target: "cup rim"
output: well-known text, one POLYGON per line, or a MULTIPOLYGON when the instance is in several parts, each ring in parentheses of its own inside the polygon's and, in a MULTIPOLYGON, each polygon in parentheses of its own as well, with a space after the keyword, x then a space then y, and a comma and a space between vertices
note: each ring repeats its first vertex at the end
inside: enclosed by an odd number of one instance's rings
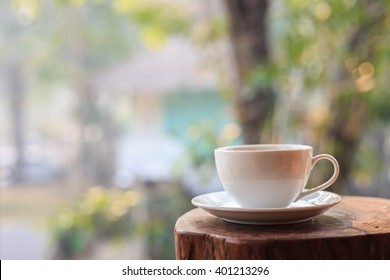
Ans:
POLYGON ((312 150, 313 148, 312 147, 308 145, 298 144, 249 144, 247 145, 237 145, 231 146, 219 147, 214 150, 217 152, 239 153, 246 152, 252 152, 250 153, 257 152, 268 152, 287 151, 308 150, 312 150))

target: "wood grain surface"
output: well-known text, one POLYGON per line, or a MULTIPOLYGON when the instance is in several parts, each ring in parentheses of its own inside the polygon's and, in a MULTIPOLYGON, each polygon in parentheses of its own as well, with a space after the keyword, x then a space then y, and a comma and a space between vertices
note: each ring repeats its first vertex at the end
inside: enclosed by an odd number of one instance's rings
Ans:
POLYGON ((307 222, 291 225, 265 226, 245 225, 230 223, 209 214, 198 208, 191 210, 178 219, 175 228, 175 246, 177 259, 390 259, 390 200, 381 198, 344 196, 341 202, 323 214, 318 216, 307 222))

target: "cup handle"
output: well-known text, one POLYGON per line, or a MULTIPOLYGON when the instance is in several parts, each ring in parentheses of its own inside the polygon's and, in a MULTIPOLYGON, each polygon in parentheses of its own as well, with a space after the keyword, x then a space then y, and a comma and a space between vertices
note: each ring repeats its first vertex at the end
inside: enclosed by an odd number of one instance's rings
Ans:
POLYGON ((302 191, 295 200, 296 202, 305 196, 315 192, 320 191, 328 187, 335 182, 339 174, 339 165, 337 161, 333 156, 326 154, 321 154, 312 158, 312 165, 311 169, 313 169, 316 163, 321 160, 324 159, 328 160, 332 163, 334 168, 334 172, 331 178, 327 181, 319 186, 316 187, 309 190, 302 190, 302 191))

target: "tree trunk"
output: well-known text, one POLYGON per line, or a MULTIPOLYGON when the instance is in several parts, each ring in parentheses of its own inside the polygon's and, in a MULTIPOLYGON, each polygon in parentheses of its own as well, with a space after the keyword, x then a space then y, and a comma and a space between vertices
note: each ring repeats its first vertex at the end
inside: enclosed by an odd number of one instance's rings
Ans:
POLYGON ((8 71, 8 81, 10 109, 11 120, 12 138, 13 145, 16 152, 16 158, 15 165, 13 171, 13 178, 16 183, 23 181, 23 166, 25 161, 24 152, 24 119, 25 105, 24 107, 25 90, 24 79, 22 65, 18 62, 11 62, 8 71))
POLYGON ((77 117, 83 136, 79 145, 79 161, 82 180, 87 179, 84 183, 88 184, 97 185, 110 186, 113 175, 115 171, 115 150, 114 146, 115 128, 108 111, 104 111, 104 109, 99 107, 96 101, 99 93, 90 85, 88 81, 79 81, 76 85, 79 98, 78 111, 77 117))
MULTIPOLYGON (((224 259, 237 260, 262 259, 266 260, 277 259, 282 260, 295 259, 307 260, 342 259, 390 259, 390 200, 380 198, 345 196, 340 203, 324 213, 313 218, 309 221, 294 224, 280 225, 265 225, 259 226, 231 223, 209 214, 198 208, 187 212, 177 220, 174 231, 176 256, 177 260, 187 260, 208 259, 213 260, 224 259)), ((248 212, 249 217, 255 212, 248 212)))
MULTIPOLYGON (((99 90, 93 87, 91 83, 93 70, 88 69, 88 47, 84 34, 76 29, 74 29, 75 33, 72 34, 72 41, 70 45, 71 55, 71 62, 73 66, 74 78, 72 82, 78 98, 78 103, 76 107, 76 120, 80 128, 81 136, 78 145, 78 162, 72 166, 80 183, 87 187, 91 185, 97 185, 110 186, 112 177, 115 171, 115 165, 114 128, 108 111, 104 112, 102 108, 98 106, 99 90)), ((74 27, 82 21, 78 13, 70 14, 74 27)))
POLYGON ((267 65, 269 58, 269 50, 267 28, 267 16, 269 5, 268 0, 225 0, 226 5, 230 21, 230 34, 231 40, 237 72, 237 83, 234 90, 234 104, 238 120, 241 126, 244 140, 246 144, 254 144, 265 140, 263 130, 266 121, 272 113, 274 105, 274 95, 271 89, 265 85, 260 88, 253 89, 250 93, 247 84, 248 76, 254 68, 263 65, 267 65))

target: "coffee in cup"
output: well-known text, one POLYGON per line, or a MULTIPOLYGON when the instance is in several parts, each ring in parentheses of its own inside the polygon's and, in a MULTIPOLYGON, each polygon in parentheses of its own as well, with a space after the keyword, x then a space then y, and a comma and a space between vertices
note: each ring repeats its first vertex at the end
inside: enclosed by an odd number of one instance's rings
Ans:
POLYGON ((231 195, 233 199, 243 207, 254 208, 283 208, 288 207, 291 203, 300 199, 307 195, 324 189, 330 186, 337 179, 339 172, 339 166, 337 161, 333 156, 326 154, 321 154, 313 157, 313 147, 305 145, 283 144, 261 144, 257 145, 247 145, 223 147, 215 149, 215 159, 218 175, 222 183, 225 190, 231 195), (309 189, 305 189, 310 173, 315 164, 322 159, 329 160, 333 165, 334 170, 333 174, 329 180, 319 186, 309 189))

